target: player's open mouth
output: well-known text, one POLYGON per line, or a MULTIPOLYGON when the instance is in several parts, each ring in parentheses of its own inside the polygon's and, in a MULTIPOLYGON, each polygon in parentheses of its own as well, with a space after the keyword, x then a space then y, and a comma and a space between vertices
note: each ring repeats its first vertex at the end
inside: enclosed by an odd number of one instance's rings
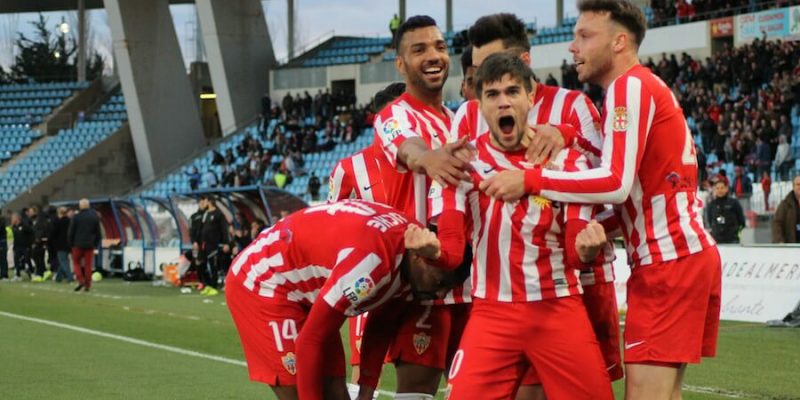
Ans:
POLYGON ((515 126, 515 122, 513 116, 501 116, 498 122, 499 127, 502 132, 507 135, 512 134, 515 126))

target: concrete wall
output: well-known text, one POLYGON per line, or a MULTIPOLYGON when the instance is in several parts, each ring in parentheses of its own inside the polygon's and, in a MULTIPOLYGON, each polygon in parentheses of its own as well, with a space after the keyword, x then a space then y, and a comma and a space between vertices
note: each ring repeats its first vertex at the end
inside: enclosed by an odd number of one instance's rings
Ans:
POLYGON ((260 99, 268 91, 269 83, 267 71, 275 66, 275 57, 261 2, 257 0, 231 0, 225 1, 197 0, 197 9, 203 34, 203 39, 208 56, 208 63, 215 92, 218 112, 223 135, 233 133, 250 121, 260 112, 260 99))
POLYGON ((190 83, 184 65, 169 8, 169 0, 152 0, 144 2, 129 0, 104 0, 112 35, 115 56, 128 114, 140 177, 145 181, 149 181, 177 165, 197 148, 206 146, 198 109, 199 98, 193 95, 190 83))

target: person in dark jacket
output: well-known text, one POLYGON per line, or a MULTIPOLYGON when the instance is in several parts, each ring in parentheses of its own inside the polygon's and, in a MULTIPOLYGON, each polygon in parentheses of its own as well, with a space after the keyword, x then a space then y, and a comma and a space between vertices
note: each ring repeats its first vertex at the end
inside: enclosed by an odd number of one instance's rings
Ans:
POLYGON ((15 280, 21 280, 21 274, 24 269, 29 275, 32 275, 31 252, 31 248, 33 241, 33 233, 29 224, 24 220, 20 214, 14 213, 11 218, 12 230, 14 236, 13 251, 14 262, 16 274, 15 280))
POLYGON ((777 208, 772 223, 772 238, 774 243, 800 243, 800 176, 796 176, 793 180, 793 189, 782 201, 777 208))
POLYGON ((706 219, 712 235, 718 243, 739 243, 739 231, 745 227, 745 217, 741 206, 737 200, 728 196, 729 189, 726 182, 722 180, 718 180, 713 186, 714 199, 710 201, 706 208, 706 219))
POLYGON ((49 218, 46 214, 38 212, 37 207, 31 207, 31 217, 34 240, 32 250, 32 257, 35 267, 35 276, 31 279, 37 283, 49 278, 49 276, 45 276, 46 268, 46 262, 45 260, 49 239, 52 235, 52 229, 49 218))
POLYGON ((2 214, 2 210, 0 210, 0 280, 5 280, 9 278, 8 273, 8 260, 6 256, 8 249, 6 230, 7 223, 5 218, 2 214))
POLYGON ((58 269, 55 277, 56 281, 60 281, 65 280, 69 282, 73 281, 73 273, 70 267, 69 254, 71 250, 69 242, 69 234, 70 218, 67 216, 68 212, 66 207, 59 207, 57 211, 57 217, 54 226, 54 237, 52 243, 53 250, 56 252, 58 269))
POLYGON ((206 261, 206 268, 208 273, 205 277, 203 294, 210 295, 214 295, 218 294, 216 290, 218 283, 219 262, 221 253, 230 253, 227 223, 225 216, 216 207, 214 200, 210 196, 206 196, 206 211, 203 217, 201 233, 201 252, 202 256, 206 261))
POLYGON ((55 240, 57 221, 58 223, 57 209, 53 206, 48 206, 46 213, 50 228, 46 249, 47 251, 47 262, 50 268, 49 272, 45 272, 45 280, 52 276, 54 280, 59 268, 59 261, 57 257, 57 251, 55 247, 55 240))
POLYGON ((69 225, 68 234, 68 240, 72 250, 72 256, 74 272, 79 284, 74 291, 84 290, 89 291, 91 287, 91 277, 93 269, 94 251, 100 246, 101 238, 100 222, 96 212, 90 208, 89 200, 84 198, 79 201, 79 212, 74 217, 69 225))

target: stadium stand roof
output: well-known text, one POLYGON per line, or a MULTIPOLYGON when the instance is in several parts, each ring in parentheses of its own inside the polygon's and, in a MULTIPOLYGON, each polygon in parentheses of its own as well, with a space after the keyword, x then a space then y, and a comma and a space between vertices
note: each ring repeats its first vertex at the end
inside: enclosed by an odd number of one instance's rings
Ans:
MULTIPOLYGON (((0 14, 5 13, 49 12, 53 11, 72 10, 77 9, 78 5, 76 0, 39 0, 35 1, 25 0, 3 0, 0 4, 0 14)), ((104 4, 103 0, 85 0, 85 9, 97 9, 104 8, 104 4)), ((170 0, 170 4, 193 4, 194 0, 170 0)))

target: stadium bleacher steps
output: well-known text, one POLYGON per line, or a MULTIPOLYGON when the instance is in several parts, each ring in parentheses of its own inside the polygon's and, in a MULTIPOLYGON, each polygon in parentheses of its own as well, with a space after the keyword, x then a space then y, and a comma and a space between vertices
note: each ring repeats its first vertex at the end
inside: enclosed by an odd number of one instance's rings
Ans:
POLYGON ((107 77, 93 81, 89 87, 74 94, 67 99, 49 115, 45 117, 43 122, 39 125, 39 129, 47 136, 53 135, 60 129, 66 129, 73 126, 78 112, 84 111, 85 115, 89 115, 95 108, 99 107, 102 102, 119 83, 118 77, 107 77))
POLYGON ((115 196, 123 193, 131 187, 140 185, 140 179, 129 125, 125 122, 120 128, 84 153, 51 174, 22 194, 6 204, 3 208, 16 209, 34 204, 46 204, 53 201, 76 199, 84 197, 91 198, 115 196))

